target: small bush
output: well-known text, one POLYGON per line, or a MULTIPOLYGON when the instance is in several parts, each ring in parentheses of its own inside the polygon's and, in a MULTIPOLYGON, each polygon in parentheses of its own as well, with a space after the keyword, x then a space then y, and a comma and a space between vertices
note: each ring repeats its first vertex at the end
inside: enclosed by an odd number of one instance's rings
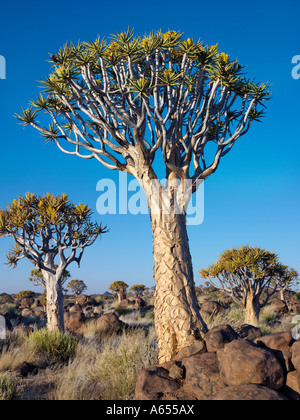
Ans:
POLYGON ((128 308, 116 307, 115 307, 114 311, 118 317, 122 317, 121 316, 129 314, 133 312, 133 309, 128 308))
POLYGON ((11 378, 10 376, 6 375, 0 375, 0 400, 15 400, 19 398, 19 392, 18 388, 16 384, 11 378))
POLYGON ((64 363, 68 362, 68 360, 74 357, 77 348, 78 340, 70 335, 65 334, 61 332, 57 333, 52 333, 45 329, 41 329, 33 332, 27 339, 29 345, 33 346, 36 353, 38 355, 49 357, 53 362, 64 363))

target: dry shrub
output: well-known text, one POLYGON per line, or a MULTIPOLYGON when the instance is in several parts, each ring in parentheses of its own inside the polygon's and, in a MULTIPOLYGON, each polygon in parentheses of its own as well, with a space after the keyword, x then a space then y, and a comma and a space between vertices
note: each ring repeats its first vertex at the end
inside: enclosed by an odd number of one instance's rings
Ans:
POLYGON ((58 378, 54 395, 54 399, 67 400, 83 400, 87 399, 106 400, 127 400, 133 397, 137 374, 140 369, 145 368, 157 363, 157 356, 156 339, 154 329, 150 329, 149 333, 142 329, 136 330, 124 331, 122 335, 116 335, 103 337, 100 341, 93 339, 88 340, 84 343, 80 343, 77 349, 76 356, 72 362, 62 370, 58 378))

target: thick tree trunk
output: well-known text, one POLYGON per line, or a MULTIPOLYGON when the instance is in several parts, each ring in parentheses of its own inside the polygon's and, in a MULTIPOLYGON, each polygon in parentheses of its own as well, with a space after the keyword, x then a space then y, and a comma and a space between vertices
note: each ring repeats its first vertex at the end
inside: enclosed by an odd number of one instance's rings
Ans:
POLYGON ((186 227, 186 222, 185 215, 181 214, 174 215, 166 214, 151 214, 153 238, 154 260, 155 260, 154 275, 156 285, 155 298, 155 325, 158 343, 160 363, 170 360, 179 350, 192 344, 195 340, 204 338, 207 328, 199 312, 198 304, 196 296, 192 264, 186 227))
POLYGON ((56 274, 45 272, 47 273, 43 273, 43 276, 46 281, 46 287, 47 305, 46 309, 47 315, 47 327, 50 332, 56 333, 60 331, 64 332, 64 315, 63 298, 63 294, 61 282, 57 280, 56 274))
POLYGON ((252 293, 248 298, 246 302, 245 309, 245 323, 257 327, 259 326, 259 322, 260 308, 259 298, 252 297, 252 293))

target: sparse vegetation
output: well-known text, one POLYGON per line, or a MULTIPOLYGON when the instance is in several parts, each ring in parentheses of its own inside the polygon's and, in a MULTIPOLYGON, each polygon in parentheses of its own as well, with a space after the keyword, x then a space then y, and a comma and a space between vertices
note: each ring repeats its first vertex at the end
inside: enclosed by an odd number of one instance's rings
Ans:
POLYGON ((0 400, 15 400, 19 398, 19 391, 17 385, 13 379, 8 375, 7 374, 5 375, 0 375, 0 400))
MULTIPOLYGON (((33 324, 29 327, 24 324, 25 318, 20 317, 16 297, 12 296, 9 300, 14 308, 13 312, 7 312, 7 303, 0 304, 0 313, 9 314, 10 321, 14 326, 11 331, 7 331, 6 340, 0 340, 0 378, 4 378, 1 384, 0 399, 17 399, 78 400, 125 400, 133 398, 135 385, 138 371, 158 363, 158 351, 154 326, 153 295, 145 295, 146 307, 136 308, 129 302, 127 307, 122 308, 114 298, 98 295, 93 297, 95 307, 103 308, 104 313, 114 312, 127 327, 118 332, 108 333, 99 328, 98 320, 101 315, 87 317, 78 333, 51 333, 46 329, 33 324), (37 375, 26 378, 20 377, 19 370, 24 363, 32 364, 37 370, 37 375)), ((202 310, 201 314, 209 329, 217 326, 230 324, 236 330, 246 323, 243 309, 222 292, 209 286, 202 287, 198 297, 199 307, 204 308, 204 302, 216 302, 221 308, 220 312, 209 314, 202 310)), ((293 314, 279 314, 274 300, 262 310, 259 327, 264 335, 291 330, 294 326, 292 322, 293 314)), ((66 307, 75 303, 75 297, 68 296, 65 302, 66 307)), ((291 298, 299 300, 291 291, 285 298, 289 302, 291 298)), ((40 296, 36 296, 36 300, 40 300, 40 296)))
POLYGON ((37 356, 41 355, 49 358, 52 362, 61 363, 65 363, 69 361, 75 354, 78 341, 75 337, 61 332, 55 333, 50 332, 46 329, 43 329, 32 332, 26 340, 28 344, 32 347, 37 356))

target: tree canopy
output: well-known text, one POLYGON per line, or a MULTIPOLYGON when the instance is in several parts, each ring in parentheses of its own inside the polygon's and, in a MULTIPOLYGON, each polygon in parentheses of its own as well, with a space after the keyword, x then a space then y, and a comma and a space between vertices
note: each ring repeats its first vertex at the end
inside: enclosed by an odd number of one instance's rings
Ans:
POLYGON ((17 117, 24 126, 30 125, 39 130, 47 141, 55 143, 63 152, 87 159, 94 158, 109 168, 128 172, 137 177, 141 176, 137 167, 137 151, 150 166, 157 151, 161 150, 168 172, 175 172, 180 179, 205 179, 216 170, 222 157, 228 153, 238 138, 247 133, 253 121, 260 121, 264 111, 264 101, 270 97, 269 84, 258 83, 246 78, 243 66, 218 49, 218 45, 204 44, 201 40, 185 39, 180 32, 170 30, 165 33, 157 31, 144 36, 137 36, 129 29, 106 40, 99 37, 94 41, 65 44, 56 54, 52 54, 50 60, 54 70, 45 80, 41 80, 42 93, 17 117), (208 143, 215 143, 215 154, 213 160, 204 152, 208 143), (41 124, 43 111, 50 117, 50 125, 41 124))
POLYGON ((58 256, 60 260, 59 266, 56 266, 62 275, 67 266, 74 261, 80 264, 83 252, 85 247, 92 245, 99 235, 106 232, 106 228, 104 228, 100 225, 91 221, 91 209, 87 206, 80 203, 77 205, 72 204, 68 199, 67 195, 55 196, 48 193, 44 196, 37 196, 28 192, 24 197, 21 196, 13 201, 7 208, 0 210, 0 237, 10 236, 15 240, 15 245, 7 255, 8 265, 15 267, 20 259, 27 258, 39 269, 44 268, 47 258, 51 257, 53 266, 55 257, 58 256))
POLYGON ((264 301, 260 303, 261 307, 265 305, 269 299, 280 287, 281 281, 287 274, 287 266, 282 265, 279 261, 278 256, 274 253, 258 247, 252 247, 248 245, 238 248, 234 248, 224 251, 220 256, 216 263, 200 271, 200 276, 204 279, 208 279, 213 286, 220 288, 232 297, 238 303, 246 304, 247 299, 251 296, 251 298, 259 299, 263 291, 265 292, 265 297, 264 301), (215 280, 221 285, 216 285, 215 280))

